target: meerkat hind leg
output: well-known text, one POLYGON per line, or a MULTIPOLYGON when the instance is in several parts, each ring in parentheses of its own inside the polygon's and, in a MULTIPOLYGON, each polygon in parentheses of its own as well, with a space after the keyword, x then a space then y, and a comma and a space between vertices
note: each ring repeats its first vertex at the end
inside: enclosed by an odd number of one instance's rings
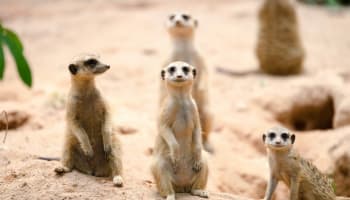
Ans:
MULTIPOLYGON (((64 173, 68 173, 72 171, 73 169, 73 149, 73 145, 72 138, 69 139, 71 140, 66 140, 65 144, 61 161, 61 166, 55 168, 54 171, 59 175, 63 175, 64 173)), ((70 137, 72 137, 71 135, 70 137)))
POLYGON ((204 198, 209 198, 209 194, 208 193, 205 189, 207 183, 208 175, 208 167, 206 162, 203 162, 203 164, 202 168, 198 173, 195 178, 195 180, 191 190, 191 194, 195 196, 198 196, 204 198))
POLYGON ((214 149, 212 145, 209 141, 209 135, 212 128, 212 117, 210 113, 204 108, 200 108, 202 109, 199 109, 200 120, 202 129, 202 141, 204 150, 205 150, 210 153, 214 153, 214 149))
POLYGON ((114 139, 114 140, 111 151, 108 156, 108 160, 113 178, 113 184, 118 187, 122 187, 123 185, 123 179, 121 175, 122 173, 122 164, 121 155, 121 151, 118 147, 119 145, 114 144, 114 143, 118 143, 120 142, 115 140, 117 139, 114 139))
POLYGON ((166 197, 167 199, 171 200, 175 199, 175 193, 172 182, 172 176, 170 170, 172 169, 171 167, 166 165, 166 161, 162 158, 158 158, 158 160, 153 164, 152 169, 152 173, 156 182, 157 187, 159 192, 162 197, 166 197))

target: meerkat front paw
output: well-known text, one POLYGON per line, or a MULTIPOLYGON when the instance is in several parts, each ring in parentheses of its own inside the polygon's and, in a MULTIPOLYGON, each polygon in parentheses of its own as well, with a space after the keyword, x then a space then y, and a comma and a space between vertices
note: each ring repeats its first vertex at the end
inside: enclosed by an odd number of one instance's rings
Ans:
POLYGON ((111 153, 111 149, 112 149, 110 144, 108 144, 104 143, 104 151, 106 155, 107 153, 107 155, 111 153))
POLYGON ((192 190, 191 193, 192 195, 197 196, 204 198, 209 198, 209 195, 207 191, 203 190, 196 189, 198 190, 192 190))
POLYGON ((118 175, 113 177, 113 182, 114 186, 121 187, 123 186, 123 178, 120 176, 118 175))
POLYGON ((176 173, 178 168, 178 164, 180 159, 179 156, 180 158, 179 153, 180 155, 179 151, 179 148, 178 147, 174 147, 176 148, 172 148, 174 149, 171 153, 171 157, 172 165, 174 173, 176 173))
POLYGON ((172 164, 173 172, 176 174, 177 173, 179 164, 177 163, 179 163, 179 159, 177 158, 173 158, 172 160, 172 164))
POLYGON ((89 157, 92 157, 94 154, 94 152, 90 144, 89 144, 85 146, 82 146, 82 149, 85 155, 89 157))
POLYGON ((200 161, 194 161, 193 166, 192 168, 194 172, 199 172, 202 168, 202 162, 200 161))

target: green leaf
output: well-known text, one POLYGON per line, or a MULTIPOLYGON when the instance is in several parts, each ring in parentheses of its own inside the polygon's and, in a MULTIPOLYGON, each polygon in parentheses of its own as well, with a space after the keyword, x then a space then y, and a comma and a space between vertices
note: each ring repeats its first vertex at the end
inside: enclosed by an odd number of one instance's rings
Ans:
POLYGON ((12 31, 9 29, 7 29, 3 27, 3 36, 6 36, 11 39, 13 43, 18 49, 22 54, 23 51, 23 47, 22 43, 16 33, 12 31))
POLYGON ((2 34, 4 41, 7 45, 16 63, 18 72, 20 76, 20 77, 25 84, 30 87, 32 86, 32 80, 31 71, 28 63, 26 59, 23 54, 23 46, 18 37, 14 32, 8 29, 3 28, 3 34, 2 34))
POLYGON ((4 79, 3 78, 5 67, 5 60, 3 48, 1 38, 0 39, 0 80, 4 79))

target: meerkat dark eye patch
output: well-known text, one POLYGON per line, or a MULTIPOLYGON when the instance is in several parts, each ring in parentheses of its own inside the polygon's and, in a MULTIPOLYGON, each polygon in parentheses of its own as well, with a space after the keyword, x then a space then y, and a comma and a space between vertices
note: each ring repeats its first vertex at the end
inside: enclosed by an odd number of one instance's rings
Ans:
POLYGON ((190 16, 186 14, 182 14, 183 19, 187 21, 188 20, 190 19, 190 16))
POLYGON ((98 62, 96 59, 92 58, 91 59, 87 59, 89 60, 84 61, 84 65, 91 66, 95 66, 98 62))
POLYGON ((74 64, 70 64, 68 68, 70 69, 68 70, 72 73, 71 74, 75 75, 77 73, 78 69, 78 67, 74 64))
POLYGON ((195 69, 192 70, 193 77, 196 77, 197 73, 197 70, 195 69))
POLYGON ((190 70, 189 67, 185 66, 184 67, 183 65, 182 70, 186 76, 188 74, 190 70))
POLYGON ((289 138, 289 134, 285 133, 283 133, 282 132, 281 137, 284 141, 287 141, 289 138))
POLYGON ((170 20, 174 20, 175 16, 176 15, 170 15, 169 18, 170 20))
POLYGON ((268 135, 268 136, 270 139, 274 139, 276 137, 276 133, 272 132, 271 131, 268 135))
POLYGON ((176 70, 176 68, 177 67, 173 66, 169 68, 168 71, 172 76, 175 72, 176 70))

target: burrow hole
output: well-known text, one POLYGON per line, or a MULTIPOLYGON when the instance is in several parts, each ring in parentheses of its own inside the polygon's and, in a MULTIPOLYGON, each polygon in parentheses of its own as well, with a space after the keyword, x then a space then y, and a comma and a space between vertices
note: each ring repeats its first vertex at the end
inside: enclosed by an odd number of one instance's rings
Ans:
POLYGON ((298 131, 321 130, 332 129, 333 127, 334 107, 334 103, 333 98, 330 96, 318 101, 299 102, 295 102, 287 111, 280 113, 276 116, 277 120, 287 127, 294 130, 298 131))

